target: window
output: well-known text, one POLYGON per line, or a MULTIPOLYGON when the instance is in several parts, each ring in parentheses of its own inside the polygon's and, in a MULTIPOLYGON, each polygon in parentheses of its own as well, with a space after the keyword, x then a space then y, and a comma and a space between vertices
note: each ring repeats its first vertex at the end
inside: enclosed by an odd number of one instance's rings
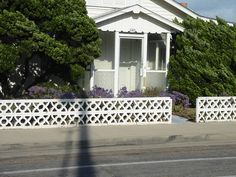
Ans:
POLYGON ((148 43, 148 53, 147 60, 148 70, 162 70, 160 71, 166 70, 166 46, 164 41, 162 40, 149 40, 148 43))

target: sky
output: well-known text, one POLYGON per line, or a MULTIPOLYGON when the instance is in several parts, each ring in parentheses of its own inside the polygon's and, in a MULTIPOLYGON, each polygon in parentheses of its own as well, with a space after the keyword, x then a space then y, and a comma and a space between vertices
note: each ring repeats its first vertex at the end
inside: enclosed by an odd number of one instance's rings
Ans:
POLYGON ((184 2, 188 3, 188 7, 191 9, 195 12, 203 16, 215 18, 217 16, 218 16, 226 20, 226 21, 235 22, 236 22, 236 0, 176 0, 179 2, 184 2))

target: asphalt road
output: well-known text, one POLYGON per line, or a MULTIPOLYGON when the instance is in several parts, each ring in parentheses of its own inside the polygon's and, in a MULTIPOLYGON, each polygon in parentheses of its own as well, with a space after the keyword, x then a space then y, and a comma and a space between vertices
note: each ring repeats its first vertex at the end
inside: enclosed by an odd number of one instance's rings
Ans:
POLYGON ((18 157, 0 158, 0 177, 30 177, 34 176, 39 177, 57 177, 55 176, 68 177, 170 177, 168 176, 179 177, 189 176, 198 177, 227 177, 236 176, 236 145, 205 146, 185 147, 178 147, 161 148, 157 147, 137 148, 136 146, 127 148, 118 148, 106 150, 106 146, 103 151, 92 151, 86 148, 81 151, 71 153, 69 147, 64 154, 55 155, 36 156, 18 157))

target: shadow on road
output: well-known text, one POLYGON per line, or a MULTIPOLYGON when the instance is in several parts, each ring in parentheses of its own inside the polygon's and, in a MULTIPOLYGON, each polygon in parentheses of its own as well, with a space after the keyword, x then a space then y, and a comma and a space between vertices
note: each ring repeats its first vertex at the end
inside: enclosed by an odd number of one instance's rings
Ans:
POLYGON ((95 169, 92 167, 87 167, 93 165, 94 165, 89 148, 90 147, 89 136, 88 127, 84 126, 78 128, 79 140, 78 144, 75 145, 72 138, 73 134, 72 130, 68 132, 68 133, 65 146, 65 155, 63 159, 62 166, 62 168, 67 167, 74 166, 79 167, 74 169, 76 170, 70 170, 66 169, 62 170, 59 174, 60 177, 65 177, 71 175, 71 176, 80 177, 95 177, 95 169), (73 152, 74 148, 75 148, 77 152, 73 152), (74 163, 73 164, 73 160, 75 159, 74 163), (77 157, 72 157, 75 156, 77 157))
MULTIPOLYGON (((65 149, 65 154, 63 158, 62 166, 61 166, 62 168, 67 167, 69 166, 71 157, 72 157, 72 154, 71 154, 73 146, 72 135, 72 131, 71 129, 68 133, 65 142, 66 140, 65 149)), ((64 170, 60 171, 60 172, 58 176, 60 177, 64 177, 68 175, 68 170, 64 170)))
MULTIPOLYGON (((92 166, 94 165, 90 151, 89 130, 88 126, 81 126, 77 128, 78 138, 78 142, 73 141, 73 131, 75 131, 71 129, 68 133, 65 142, 66 140, 65 149, 65 153, 62 164, 62 168, 70 167, 72 166, 79 167, 72 170, 66 169, 62 170, 59 174, 60 177, 72 176, 75 177, 95 177, 95 170, 92 166), (73 161, 75 158, 75 162, 73 161), (92 167, 87 167, 90 166, 92 167)), ((86 115, 83 120, 86 122, 86 115)))
MULTIPOLYGON (((80 152, 79 152, 77 157, 78 161, 78 163, 77 165, 81 167, 88 165, 94 165, 91 154, 89 149, 90 145, 89 138, 89 134, 88 127, 84 126, 85 127, 80 127, 80 138, 84 140, 79 142, 79 148, 80 152)), ((77 173, 77 177, 95 177, 95 169, 92 167, 88 168, 78 168, 77 173)))

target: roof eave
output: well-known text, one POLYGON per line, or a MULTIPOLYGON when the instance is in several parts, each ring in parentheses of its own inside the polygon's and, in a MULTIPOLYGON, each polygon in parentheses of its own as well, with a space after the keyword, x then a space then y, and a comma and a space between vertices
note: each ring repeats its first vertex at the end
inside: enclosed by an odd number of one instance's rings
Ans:
POLYGON ((135 13, 134 11, 137 10, 141 12, 140 12, 145 14, 173 28, 182 32, 184 31, 184 28, 181 26, 153 12, 141 6, 136 4, 136 5, 131 6, 115 11, 111 12, 111 13, 100 16, 96 18, 94 18, 96 24, 118 16, 122 15, 126 13, 132 12, 133 11, 135 13))

